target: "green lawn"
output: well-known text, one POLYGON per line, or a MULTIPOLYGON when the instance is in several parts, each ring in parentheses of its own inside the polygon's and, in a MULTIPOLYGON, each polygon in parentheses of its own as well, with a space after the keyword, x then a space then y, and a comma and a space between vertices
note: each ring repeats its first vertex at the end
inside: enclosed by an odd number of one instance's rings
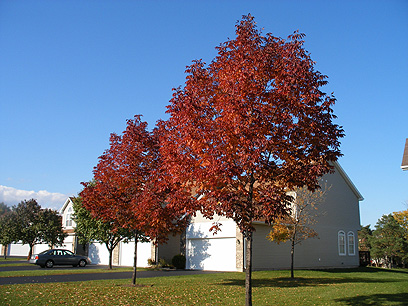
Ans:
MULTIPOLYGON (((67 283, 14 285, 0 286, 0 305, 135 305, 243 305, 245 292, 244 287, 244 273, 221 273, 203 275, 138 279, 138 284, 143 286, 134 287, 130 286, 130 279, 67 283)), ((408 270, 387 270, 375 268, 365 268, 363 269, 316 271, 295 271, 296 280, 289 280, 289 271, 262 271, 253 273, 253 305, 408 305, 408 270)))
POLYGON ((26 262, 28 261, 23 258, 7 257, 5 260, 4 257, 0 257, 0 262, 5 262, 14 261, 12 262, 17 261, 26 262))
MULTIPOLYGON (((114 268, 110 270, 106 268, 100 269, 75 268, 69 267, 62 267, 50 269, 43 269, 39 267, 35 270, 11 271, 1 271, 2 264, 0 267, 0 277, 25 276, 34 276, 57 275, 71 274, 92 273, 99 273, 122 272, 130 272, 134 270, 128 267, 114 268)), ((144 268, 137 268, 138 271, 147 270, 144 268)))

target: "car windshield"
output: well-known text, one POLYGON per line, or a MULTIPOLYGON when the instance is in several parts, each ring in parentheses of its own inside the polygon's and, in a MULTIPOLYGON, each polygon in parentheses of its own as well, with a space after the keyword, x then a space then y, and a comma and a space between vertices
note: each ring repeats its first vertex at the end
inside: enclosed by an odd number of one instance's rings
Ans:
POLYGON ((68 255, 73 256, 74 254, 70 251, 66 250, 65 253, 65 255, 68 255))
POLYGON ((39 253, 40 254, 44 254, 50 251, 51 250, 46 250, 39 253))

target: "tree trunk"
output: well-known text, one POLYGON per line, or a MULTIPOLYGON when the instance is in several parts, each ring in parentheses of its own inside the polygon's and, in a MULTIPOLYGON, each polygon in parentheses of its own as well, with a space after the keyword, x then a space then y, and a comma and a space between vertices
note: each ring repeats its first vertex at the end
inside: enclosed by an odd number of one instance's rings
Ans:
POLYGON ((109 269, 112 270, 112 260, 113 248, 108 248, 109 254, 109 269))
POLYGON ((29 244, 29 252, 27 260, 31 260, 30 259, 33 254, 33 250, 34 244, 29 244))
POLYGON ((7 259, 7 253, 8 245, 3 245, 3 249, 4 253, 3 252, 4 256, 4 259, 7 259))
POLYGON ((253 238, 252 233, 253 232, 247 231, 245 237, 246 245, 245 262, 246 260, 245 279, 245 292, 246 296, 245 305, 248 306, 252 306, 252 236, 253 238))
POLYGON ((295 241, 296 240, 292 239, 291 246, 291 278, 294 279, 294 253, 295 245, 295 241))
POLYGON ((136 285, 137 269, 137 250, 138 238, 138 234, 135 234, 135 238, 134 255, 133 272, 132 280, 132 284, 135 285, 136 285))

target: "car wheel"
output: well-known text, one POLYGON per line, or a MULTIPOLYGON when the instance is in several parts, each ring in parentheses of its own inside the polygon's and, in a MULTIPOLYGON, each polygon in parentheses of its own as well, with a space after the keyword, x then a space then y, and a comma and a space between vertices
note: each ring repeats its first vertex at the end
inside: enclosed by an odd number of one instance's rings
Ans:
POLYGON ((48 260, 45 264, 46 267, 48 268, 52 268, 54 266, 54 262, 52 260, 48 260))
POLYGON ((82 260, 79 261, 79 266, 81 267, 85 267, 87 263, 86 262, 86 261, 82 259, 82 260))

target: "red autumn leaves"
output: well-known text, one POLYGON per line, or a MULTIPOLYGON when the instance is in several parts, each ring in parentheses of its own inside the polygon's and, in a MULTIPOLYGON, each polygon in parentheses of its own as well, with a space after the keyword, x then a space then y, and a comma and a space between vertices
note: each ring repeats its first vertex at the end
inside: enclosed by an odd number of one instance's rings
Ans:
POLYGON ((333 123, 334 115, 332 109, 336 99, 320 90, 327 83, 326 77, 314 69, 314 63, 303 46, 303 35, 296 32, 285 40, 268 34, 264 35, 257 29, 253 17, 247 14, 236 24, 236 38, 217 46, 218 54, 208 66, 199 59, 187 67, 185 86, 175 89, 167 111, 170 116, 168 120, 159 122, 154 132, 147 132, 146 125, 138 116, 128 122, 128 126, 123 136, 111 135, 111 148, 102 155, 94 172, 95 178, 93 184, 87 184, 81 195, 84 199, 84 203, 94 214, 123 226, 139 229, 152 237, 160 237, 169 231, 181 229, 185 224, 185 214, 193 214, 198 210, 210 218, 216 214, 230 218, 235 221, 250 246, 254 221, 261 220, 270 223, 277 217, 287 213, 287 205, 292 199, 287 192, 297 187, 307 186, 311 190, 318 188, 318 178, 332 169, 330 162, 334 161, 341 155, 339 139, 344 136, 342 128, 333 123))
POLYGON ((133 120, 128 120, 126 129, 121 136, 111 133, 110 146, 99 159, 98 165, 94 169, 94 180, 83 184, 85 187, 81 194, 85 207, 91 211, 93 217, 109 222, 113 228, 126 228, 130 230, 136 230, 158 241, 166 240, 169 232, 183 230, 188 219, 182 217, 184 213, 180 208, 185 202, 189 202, 190 198, 185 192, 176 189, 177 184, 171 184, 162 166, 157 138, 158 129, 148 132, 146 122, 141 121, 141 116, 135 116, 133 120))

